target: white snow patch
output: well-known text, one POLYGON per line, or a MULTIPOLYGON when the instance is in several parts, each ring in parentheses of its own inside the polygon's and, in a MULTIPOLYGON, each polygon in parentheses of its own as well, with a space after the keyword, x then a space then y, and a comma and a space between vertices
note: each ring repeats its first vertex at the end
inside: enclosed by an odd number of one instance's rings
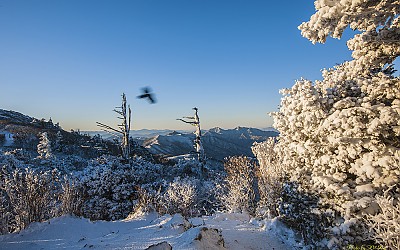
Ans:
POLYGON ((151 213, 139 218, 116 221, 97 221, 93 222, 87 219, 70 216, 63 216, 41 223, 34 223, 19 233, 0 235, 0 249, 4 250, 11 249, 77 249, 87 248, 104 249, 145 249, 150 246, 166 241, 174 249, 201 249, 206 246, 210 249, 272 249, 279 250, 291 249, 299 245, 294 238, 294 234, 277 220, 267 221, 257 221, 244 214, 229 214, 225 213, 190 219, 191 224, 179 214, 174 216, 168 215, 161 216, 151 213), (203 232, 200 241, 198 235, 203 232), (223 238, 224 248, 221 244, 223 238))

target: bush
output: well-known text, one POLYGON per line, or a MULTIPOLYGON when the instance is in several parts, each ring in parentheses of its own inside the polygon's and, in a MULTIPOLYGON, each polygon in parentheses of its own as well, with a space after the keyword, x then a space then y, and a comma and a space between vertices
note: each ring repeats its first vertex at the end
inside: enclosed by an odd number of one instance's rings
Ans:
POLYGON ((70 178, 64 177, 64 181, 61 184, 62 191, 60 195, 61 206, 60 211, 61 209, 61 214, 68 214, 80 216, 82 215, 82 207, 84 202, 83 197, 83 192, 82 187, 79 183, 75 178, 71 177, 70 178))
POLYGON ((194 180, 188 178, 184 179, 177 177, 174 181, 170 183, 166 190, 164 194, 164 199, 167 213, 171 214, 180 213, 185 217, 192 216, 194 213, 195 208, 194 207, 196 203, 197 199, 197 194, 196 185, 194 180))
POLYGON ((274 150, 275 143, 275 138, 270 138, 266 141, 261 143, 254 143, 252 150, 258 161, 258 166, 256 166, 255 175, 257 180, 259 195, 260 196, 256 213, 260 218, 275 218, 278 214, 278 210, 281 194, 283 190, 283 186, 285 177, 277 154, 274 150))
POLYGON ((3 172, 1 189, 2 193, 2 202, 1 209, 5 212, 2 216, 2 233, 19 231, 25 228, 32 222, 41 222, 58 215, 59 213, 57 204, 60 191, 58 185, 58 175, 57 171, 35 172, 31 169, 17 169, 10 173, 5 173, 3 172))
POLYGON ((285 182, 282 187, 281 197, 277 203, 278 207, 278 214, 281 220, 290 227, 295 229, 299 233, 306 244, 316 246, 322 248, 321 242, 326 236, 330 234, 329 228, 335 219, 335 212, 326 207, 319 205, 319 198, 316 194, 308 193, 300 187, 296 182, 285 182))
POLYGON ((222 202, 225 206, 228 211, 233 212, 246 212, 253 215, 255 214, 256 204, 256 189, 254 173, 255 164, 251 160, 250 158, 243 156, 236 156, 228 158, 224 165, 227 176, 225 180, 226 184, 226 194, 222 196, 222 202))
POLYGON ((83 193, 82 215, 86 217, 95 220, 115 220, 124 218, 128 215, 132 208, 133 202, 136 198, 136 193, 135 189, 137 176, 133 168, 130 164, 122 164, 119 158, 114 157, 98 158, 85 170, 79 180, 79 187, 83 193))

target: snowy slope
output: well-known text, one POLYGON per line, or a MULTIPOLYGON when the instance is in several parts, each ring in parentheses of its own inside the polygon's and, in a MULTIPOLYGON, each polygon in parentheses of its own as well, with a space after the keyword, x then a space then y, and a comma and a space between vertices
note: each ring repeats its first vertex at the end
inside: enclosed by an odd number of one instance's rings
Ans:
POLYGON ((102 221, 92 222, 86 219, 68 216, 59 217, 43 223, 34 223, 29 228, 18 233, 0 236, 0 249, 84 249, 88 248, 103 249, 145 249, 151 245, 166 241, 175 249, 273 249, 278 250, 293 249, 296 243, 290 231, 283 226, 272 221, 251 221, 248 216, 240 214, 219 214, 212 216, 192 219, 190 228, 185 230, 184 225, 188 223, 178 214, 173 216, 167 215, 159 217, 156 213, 152 213, 141 218, 129 220, 110 222, 102 221), (198 236, 202 231, 202 236, 198 236))

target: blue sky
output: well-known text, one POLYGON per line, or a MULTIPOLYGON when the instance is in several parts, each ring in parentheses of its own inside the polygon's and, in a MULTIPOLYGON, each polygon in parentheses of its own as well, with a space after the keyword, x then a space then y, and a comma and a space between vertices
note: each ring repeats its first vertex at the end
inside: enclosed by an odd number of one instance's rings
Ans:
POLYGON ((65 129, 97 130, 96 120, 114 126, 118 122, 112 109, 120 105, 122 92, 126 93, 133 115, 133 129, 191 129, 191 127, 174 119, 192 114, 192 107, 198 107, 203 128, 219 127, 232 128, 237 126, 266 127, 272 125, 272 120, 266 113, 277 110, 280 100, 279 89, 292 86, 295 80, 302 77, 312 80, 321 78, 320 70, 350 59, 351 52, 346 48, 347 32, 342 40, 329 39, 325 45, 313 44, 301 36, 297 26, 308 19, 315 12, 313 1, 219 0, 132 0, 128 1, 82 0, 25 0, 0 0, 0 108, 17 111, 39 118, 51 118, 65 129), (156 94, 159 103, 153 105, 136 98, 143 86, 150 86, 156 94))

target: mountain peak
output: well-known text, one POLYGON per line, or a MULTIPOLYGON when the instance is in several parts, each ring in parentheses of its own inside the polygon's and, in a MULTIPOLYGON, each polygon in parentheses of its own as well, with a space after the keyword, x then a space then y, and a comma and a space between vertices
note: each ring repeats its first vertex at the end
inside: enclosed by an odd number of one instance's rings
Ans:
POLYGON ((212 132, 219 134, 224 130, 225 129, 223 129, 219 127, 216 127, 212 128, 207 131, 212 132))
POLYGON ((237 126, 234 130, 241 131, 248 130, 251 129, 247 127, 237 126))

